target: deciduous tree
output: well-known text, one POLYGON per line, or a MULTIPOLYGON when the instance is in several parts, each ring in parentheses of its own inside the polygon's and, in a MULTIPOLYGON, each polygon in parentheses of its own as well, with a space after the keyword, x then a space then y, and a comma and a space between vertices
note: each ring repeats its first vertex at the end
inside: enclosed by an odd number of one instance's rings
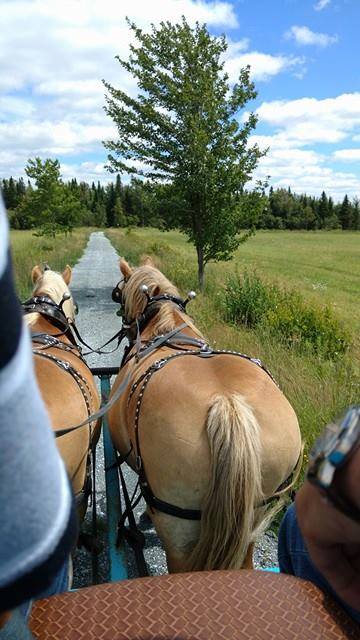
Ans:
POLYGON ((140 90, 136 98, 104 81, 107 92, 105 111, 115 121, 120 138, 104 143, 109 152, 109 167, 111 171, 142 176, 171 185, 172 205, 168 210, 167 224, 182 230, 197 249, 199 284, 203 288, 205 264, 212 260, 228 260, 241 241, 241 237, 237 232, 239 206, 244 185, 249 181, 262 153, 257 146, 248 144, 249 135, 256 126, 256 116, 251 113, 241 120, 240 112, 256 94, 249 67, 240 70, 237 83, 231 88, 228 76, 224 71, 224 58, 227 48, 225 37, 212 37, 204 24, 191 28, 183 18, 181 24, 162 23, 148 34, 129 21, 129 25, 137 42, 131 46, 131 53, 127 61, 117 57, 121 66, 134 76, 140 90))

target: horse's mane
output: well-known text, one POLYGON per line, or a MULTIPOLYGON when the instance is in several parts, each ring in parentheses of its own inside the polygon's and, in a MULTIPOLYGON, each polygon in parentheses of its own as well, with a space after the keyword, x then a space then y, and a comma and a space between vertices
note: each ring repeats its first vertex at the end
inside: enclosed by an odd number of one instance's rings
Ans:
MULTIPOLYGON (((144 265, 134 269, 129 280, 124 286, 125 314, 127 318, 134 319, 145 309, 146 303, 145 295, 140 291, 140 286, 144 284, 148 287, 148 292, 150 296, 158 295, 166 293, 175 297, 180 297, 179 291, 157 268, 148 265, 144 265)), ((154 319, 154 334, 159 335, 173 330, 178 324, 179 317, 193 331, 201 338, 203 338, 201 332, 197 329, 188 315, 182 312, 171 302, 164 302, 159 305, 159 310, 154 319)))

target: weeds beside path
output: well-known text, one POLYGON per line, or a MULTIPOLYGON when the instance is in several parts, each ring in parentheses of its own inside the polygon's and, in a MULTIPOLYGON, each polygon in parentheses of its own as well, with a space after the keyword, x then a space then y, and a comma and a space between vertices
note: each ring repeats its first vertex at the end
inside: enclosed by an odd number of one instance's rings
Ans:
POLYGON ((72 267, 81 256, 87 244, 92 229, 86 228, 81 228, 74 231, 66 236, 61 233, 54 238, 50 237, 35 237, 32 231, 24 231, 12 230, 10 234, 10 239, 17 292, 21 300, 28 297, 32 289, 31 277, 31 271, 33 266, 47 262, 52 269, 61 272, 68 263, 72 267))

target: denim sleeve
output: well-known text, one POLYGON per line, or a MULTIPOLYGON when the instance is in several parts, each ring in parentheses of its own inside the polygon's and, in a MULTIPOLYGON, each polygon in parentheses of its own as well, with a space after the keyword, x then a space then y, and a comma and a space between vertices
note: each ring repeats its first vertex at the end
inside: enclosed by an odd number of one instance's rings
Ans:
POLYGON ((22 315, 13 284, 10 253, 8 243, 8 227, 6 215, 0 198, 0 443, 0 510, 1 516, 0 539, 0 611, 11 609, 46 589, 63 564, 71 549, 76 535, 76 522, 73 509, 71 491, 64 466, 57 449, 47 413, 38 389, 33 367, 30 337, 22 319, 22 315))

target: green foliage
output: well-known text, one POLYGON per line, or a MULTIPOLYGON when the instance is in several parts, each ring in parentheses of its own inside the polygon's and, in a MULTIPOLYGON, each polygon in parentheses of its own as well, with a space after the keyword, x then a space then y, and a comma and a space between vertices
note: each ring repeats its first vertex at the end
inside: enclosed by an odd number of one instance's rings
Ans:
POLYGON ((293 290, 283 289, 274 284, 263 282, 256 273, 250 273, 245 270, 243 274, 236 273, 229 276, 225 288, 223 298, 221 302, 226 320, 236 323, 241 323, 248 327, 257 327, 280 341, 289 348, 293 348, 304 353, 311 352, 326 358, 335 359, 345 353, 350 343, 350 338, 329 307, 322 307, 306 303, 300 294, 293 290))
POLYGON ((229 260, 236 248, 249 236, 238 237, 238 210, 244 185, 249 181, 262 153, 256 145, 247 145, 248 137, 256 125, 256 116, 252 113, 242 122, 240 112, 257 94, 251 81, 249 67, 240 70, 237 83, 231 88, 223 68, 227 45, 225 37, 211 37, 205 25, 190 27, 184 17, 180 24, 162 23, 147 34, 134 24, 128 23, 137 43, 130 46, 131 52, 128 60, 117 58, 121 66, 136 79, 140 93, 135 99, 104 81, 107 91, 105 112, 115 121, 119 135, 119 140, 106 142, 110 170, 145 176, 159 183, 166 182, 168 200, 174 204, 165 211, 167 227, 180 228, 196 247, 200 288, 204 287, 204 266, 211 260, 229 260))
POLYGON ((229 276, 226 283, 223 300, 225 319, 235 323, 241 323, 248 327, 254 327, 260 324, 267 311, 277 304, 277 300, 276 291, 265 285, 259 277, 255 274, 250 274, 246 269, 242 275, 237 272, 229 276))
POLYGON ((25 193, 15 212, 18 228, 39 227, 38 234, 55 236, 57 232, 67 232, 72 230, 77 220, 81 217, 82 207, 80 202, 74 194, 70 186, 62 184, 60 173, 60 165, 58 160, 47 159, 43 162, 39 157, 29 160, 25 170, 28 176, 34 180, 36 189, 28 189, 25 193))

